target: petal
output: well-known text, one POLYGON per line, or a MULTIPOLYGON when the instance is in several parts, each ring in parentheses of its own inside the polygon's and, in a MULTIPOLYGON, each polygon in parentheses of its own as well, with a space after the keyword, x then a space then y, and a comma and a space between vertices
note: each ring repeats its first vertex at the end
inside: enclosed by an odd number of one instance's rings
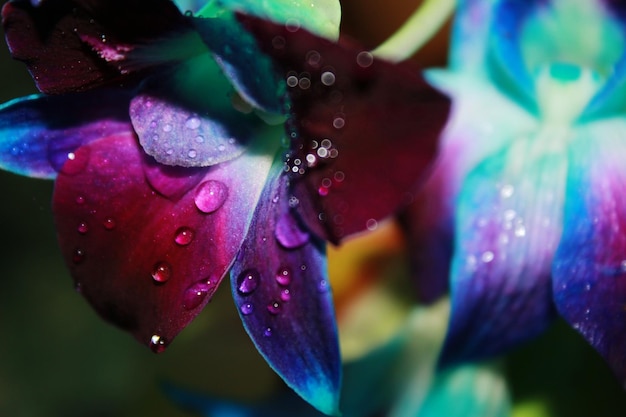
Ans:
POLYGON ((370 53, 346 40, 336 44, 295 28, 276 25, 242 16, 242 20, 258 39, 263 49, 277 61, 287 82, 291 105, 292 118, 288 122, 288 133, 292 139, 290 156, 287 165, 292 177, 292 192, 300 203, 299 211, 308 227, 320 236, 335 243, 351 233, 375 228, 378 221, 394 212, 406 200, 407 194, 429 166, 435 152, 438 137, 448 115, 449 101, 424 83, 418 69, 408 63, 396 65, 374 59, 370 53))
MULTIPOLYGON (((170 199, 151 187, 144 175, 144 167, 151 159, 142 153, 135 136, 127 134, 106 137, 77 149, 74 158, 64 165, 56 182, 53 205, 60 245, 67 265, 76 283, 77 288, 104 318, 132 333, 141 342, 148 345, 155 351, 162 351, 168 344, 199 312, 210 299, 233 260, 243 239, 272 160, 262 154, 263 147, 254 153, 205 170, 201 183, 185 192, 179 192, 180 199, 170 199)), ((188 188, 193 182, 175 175, 172 181, 188 188)), ((152 170, 151 175, 152 183, 159 175, 166 176, 172 172, 166 169, 159 172, 152 170)), ((167 182, 167 178, 161 178, 160 184, 167 182)), ((192 178, 199 173, 193 169, 192 178)))
POLYGON ((276 72, 270 59, 259 49, 254 38, 242 28, 231 13, 224 13, 218 18, 204 19, 206 18, 194 19, 195 28, 205 43, 214 55, 216 60, 230 81, 244 99, 254 107, 273 113, 284 113, 282 98, 284 94, 284 87, 280 80, 280 75, 276 72))
POLYGON ((626 207, 623 202, 623 193, 626 186, 626 173, 623 168, 624 142, 626 135, 626 122, 622 119, 615 119, 579 128, 579 134, 570 147, 570 164, 566 193, 563 237, 555 258, 553 272, 553 285, 554 297, 558 311, 606 360, 622 384, 626 382, 626 207))
POLYGON ((259 351, 269 364, 288 385, 313 406, 327 414, 337 414, 341 373, 341 366, 335 315, 330 287, 327 281, 326 262, 324 243, 311 236, 306 242, 294 247, 286 246, 275 235, 280 217, 293 215, 287 193, 287 178, 282 173, 282 163, 277 163, 261 198, 248 234, 231 272, 231 283, 233 296, 245 328, 259 351))
POLYGON ((0 106, 0 168, 19 174, 33 177, 53 179, 72 152, 82 145, 105 136, 133 130, 128 119, 127 110, 129 98, 128 93, 121 90, 107 90, 94 93, 87 93, 53 97, 37 95, 25 97, 8 102, 0 106))
POLYGON ((121 0, 99 1, 78 0, 44 1, 36 3, 26 0, 15 0, 5 4, 2 13, 6 38, 13 57, 26 63, 40 90, 49 93, 56 93, 86 89, 105 83, 118 83, 123 80, 117 65, 109 65, 106 60, 114 61, 130 50, 138 43, 148 43, 163 36, 166 32, 179 30, 187 25, 186 20, 170 0, 145 1, 141 0, 121 0))
POLYGON ((233 159, 243 153, 248 143, 255 133, 255 128, 261 121, 253 115, 244 114, 232 106, 232 97, 235 93, 229 83, 207 52, 178 65, 173 72, 154 77, 144 83, 130 104, 130 116, 144 151, 163 164, 190 167, 210 166, 233 159))
POLYGON ((499 354, 516 344, 534 337, 547 327, 554 315, 549 281, 553 256, 561 236, 563 198, 566 167, 566 158, 557 144, 566 144, 567 130, 546 128, 526 137, 517 137, 510 146, 488 158, 474 169, 467 177, 457 203, 455 234, 455 251, 451 272, 452 317, 450 327, 441 358, 443 365, 453 362, 483 358, 499 354))
POLYGON ((207 17, 211 17, 220 12, 221 8, 225 8, 279 23, 284 23, 299 27, 300 25, 311 32, 324 37, 336 40, 339 35, 339 28, 341 16, 341 8, 339 0, 275 0, 271 2, 260 2, 256 0, 222 0, 218 4, 209 4, 200 13, 207 17))

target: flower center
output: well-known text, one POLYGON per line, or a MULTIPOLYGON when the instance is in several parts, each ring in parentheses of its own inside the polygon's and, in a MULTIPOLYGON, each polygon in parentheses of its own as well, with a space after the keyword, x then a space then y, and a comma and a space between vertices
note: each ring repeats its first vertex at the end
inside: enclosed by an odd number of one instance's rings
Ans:
POLYGON ((589 68, 579 66, 574 64, 561 62, 554 62, 540 67, 535 76, 535 86, 538 105, 542 120, 546 123, 552 125, 571 125, 581 114, 592 98, 600 88, 604 81, 596 72, 589 68))

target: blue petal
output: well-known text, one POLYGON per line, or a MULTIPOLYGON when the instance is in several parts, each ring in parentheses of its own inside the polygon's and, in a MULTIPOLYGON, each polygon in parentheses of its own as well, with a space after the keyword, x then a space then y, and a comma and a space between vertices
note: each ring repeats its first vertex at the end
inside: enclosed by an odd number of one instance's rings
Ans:
POLYGON ((272 61, 260 50, 255 39, 237 22, 233 14, 226 12, 218 18, 210 18, 194 19, 196 29, 206 44, 215 56, 216 60, 238 92, 248 103, 262 110, 273 113, 284 113, 282 98, 285 92, 285 87, 280 74, 275 71, 272 61))
POLYGON ((563 139, 554 136, 555 131, 526 137, 516 138, 511 146, 488 158, 468 175, 458 200, 455 235, 455 251, 451 273, 452 314, 450 327, 441 358, 442 363, 483 358, 498 354, 515 345, 536 336, 548 326, 554 314, 551 300, 550 279, 552 259, 561 235, 563 194, 566 160, 563 153, 542 149, 540 145, 563 139))
POLYGON ((559 313, 603 356, 619 379, 621 384, 626 384, 626 205, 623 200, 626 187, 626 172, 623 161, 625 156, 626 120, 614 120, 587 126, 579 131, 579 136, 570 147, 570 165, 567 187, 563 236, 554 261, 553 280, 554 297, 559 313))
POLYGON ((176 67, 173 73, 159 76, 147 81, 131 102, 130 111, 132 122, 144 150, 162 164, 189 167, 210 166, 233 159, 243 153, 250 140, 254 135, 254 128, 262 122, 253 115, 245 114, 234 108, 231 98, 234 92, 209 54, 205 53, 184 62, 176 67))
POLYGON ((132 131, 127 114, 129 97, 127 92, 115 90, 103 90, 96 92, 58 96, 33 95, 8 102, 0 106, 0 168, 26 176, 51 179, 56 177, 57 173, 72 152, 82 145, 97 139, 117 133, 132 131))
POLYGON ((282 174, 282 163, 277 163, 264 190, 246 239, 231 271, 232 294, 245 328, 259 351, 269 364, 288 385, 313 406, 327 414, 336 414, 338 410, 339 390, 341 375, 337 330, 331 292, 326 276, 325 248, 322 242, 311 236, 306 243, 291 247, 285 247, 275 234, 278 221, 285 215, 293 215, 287 192, 287 177, 282 174))

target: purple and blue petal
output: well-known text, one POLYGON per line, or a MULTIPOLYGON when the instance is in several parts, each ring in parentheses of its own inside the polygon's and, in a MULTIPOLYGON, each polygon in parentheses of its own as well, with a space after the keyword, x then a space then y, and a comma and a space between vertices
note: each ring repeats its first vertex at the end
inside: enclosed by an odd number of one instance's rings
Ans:
POLYGON ((626 124, 623 119, 612 119, 584 126, 570 147, 570 155, 565 202, 563 237, 555 257, 553 269, 553 285, 554 299, 559 312, 605 359, 622 384, 626 384, 626 209, 624 203, 624 191, 626 187, 626 174, 623 161, 625 153, 626 124))
POLYGON ((158 75, 144 81, 130 104, 130 117, 144 151, 162 164, 189 167, 209 166, 230 160, 242 154, 256 133, 256 129, 262 122, 253 114, 244 114, 233 106, 232 98, 236 94, 208 52, 182 62, 172 71, 158 75))
POLYGON ((558 148, 549 148, 564 141, 563 130, 558 129, 546 129, 534 135, 516 138, 511 146, 487 158, 468 174, 457 202, 455 233, 455 253, 451 268, 451 287, 452 309, 450 326, 441 357, 441 364, 484 358, 503 353, 508 349, 537 335, 547 327, 555 315, 550 284, 552 260, 561 236, 562 225, 563 189, 567 166, 567 159, 558 148))
MULTIPOLYGON (((62 254, 79 291, 103 318, 130 332, 142 343, 148 345, 156 352, 162 351, 172 340, 200 311, 209 300, 232 263, 244 238, 271 164, 271 159, 261 144, 251 153, 214 167, 190 170, 184 175, 173 167, 158 169, 151 157, 144 154, 133 131, 104 137, 74 150, 74 156, 63 165, 55 184, 53 207, 62 254)), ((269 149, 269 154, 274 155, 275 149, 269 149)))
POLYGON ((378 221, 392 214, 410 198, 410 190, 422 179, 436 152, 439 134, 448 116, 449 100, 426 84, 417 68, 408 63, 396 65, 376 59, 363 48, 346 40, 336 43, 317 37, 302 29, 275 24, 240 15, 245 26, 257 37, 263 50, 274 58, 287 84, 291 116, 287 123, 290 150, 287 163, 293 195, 299 203, 298 210, 309 230, 329 241, 336 243, 353 233, 377 227, 378 221))
POLYGON ((61 96, 47 96, 35 95, 11 101, 0 106, 0 167, 5 170, 32 177, 54 179, 61 167, 76 149, 99 138, 132 130, 127 111, 130 96, 122 90, 104 90, 97 92, 92 92, 61 96))
MULTIPOLYGON (((270 365, 294 391, 319 410, 327 414, 337 414, 341 374, 341 364, 332 294, 326 275, 325 244, 313 236, 303 235, 299 232, 290 239, 278 235, 278 223, 287 221, 294 222, 294 230, 299 221, 291 205, 288 190, 288 177, 282 173, 282 163, 276 163, 257 206, 249 231, 231 271, 231 284, 233 297, 245 328, 258 350, 270 365)), ((291 228, 280 229, 284 234, 291 228)))

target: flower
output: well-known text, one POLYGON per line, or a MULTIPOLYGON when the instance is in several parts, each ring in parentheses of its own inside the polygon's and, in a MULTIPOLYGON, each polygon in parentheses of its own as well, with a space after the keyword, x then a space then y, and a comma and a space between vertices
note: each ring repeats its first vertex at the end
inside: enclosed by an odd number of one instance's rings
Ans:
POLYGON ((324 239, 338 242, 347 235, 366 229, 395 210, 419 173, 427 167, 449 107, 446 99, 423 83, 416 68, 376 61, 359 46, 322 39, 300 28, 305 25, 320 35, 329 35, 337 16, 336 2, 277 2, 273 5, 242 1, 211 2, 194 16, 181 13, 169 0, 81 1, 75 0, 34 2, 15 0, 3 7, 3 22, 12 55, 27 64, 41 92, 48 93, 10 101, 0 108, 0 167, 20 174, 55 180, 53 210, 62 254, 79 291, 103 318, 126 330, 159 353, 209 302, 225 274, 231 270, 231 289, 245 329, 267 362, 296 392, 326 414, 336 413, 341 372, 332 297, 327 281, 324 239), (262 49, 276 53, 281 69, 257 48, 257 40, 241 27, 232 10, 241 10, 287 23, 276 26, 251 17, 241 17, 260 41, 262 49), (424 156, 420 164, 409 158, 393 161, 390 142, 424 156), (409 112, 421 114, 409 128, 389 129, 386 123, 399 123, 409 112))
POLYGON ((626 177, 621 158, 626 133, 624 121, 625 50, 624 3, 615 1, 552 1, 477 0, 460 2, 454 30, 449 69, 430 72, 428 79, 453 97, 453 113, 442 139, 442 151, 433 174, 411 210, 403 217, 414 246, 414 268, 423 295, 432 300, 446 290, 448 276, 452 302, 450 327, 441 358, 442 363, 487 357, 502 352, 544 331, 558 313, 604 357, 621 381, 626 381, 626 307, 625 231, 626 207, 619 196, 626 177))

